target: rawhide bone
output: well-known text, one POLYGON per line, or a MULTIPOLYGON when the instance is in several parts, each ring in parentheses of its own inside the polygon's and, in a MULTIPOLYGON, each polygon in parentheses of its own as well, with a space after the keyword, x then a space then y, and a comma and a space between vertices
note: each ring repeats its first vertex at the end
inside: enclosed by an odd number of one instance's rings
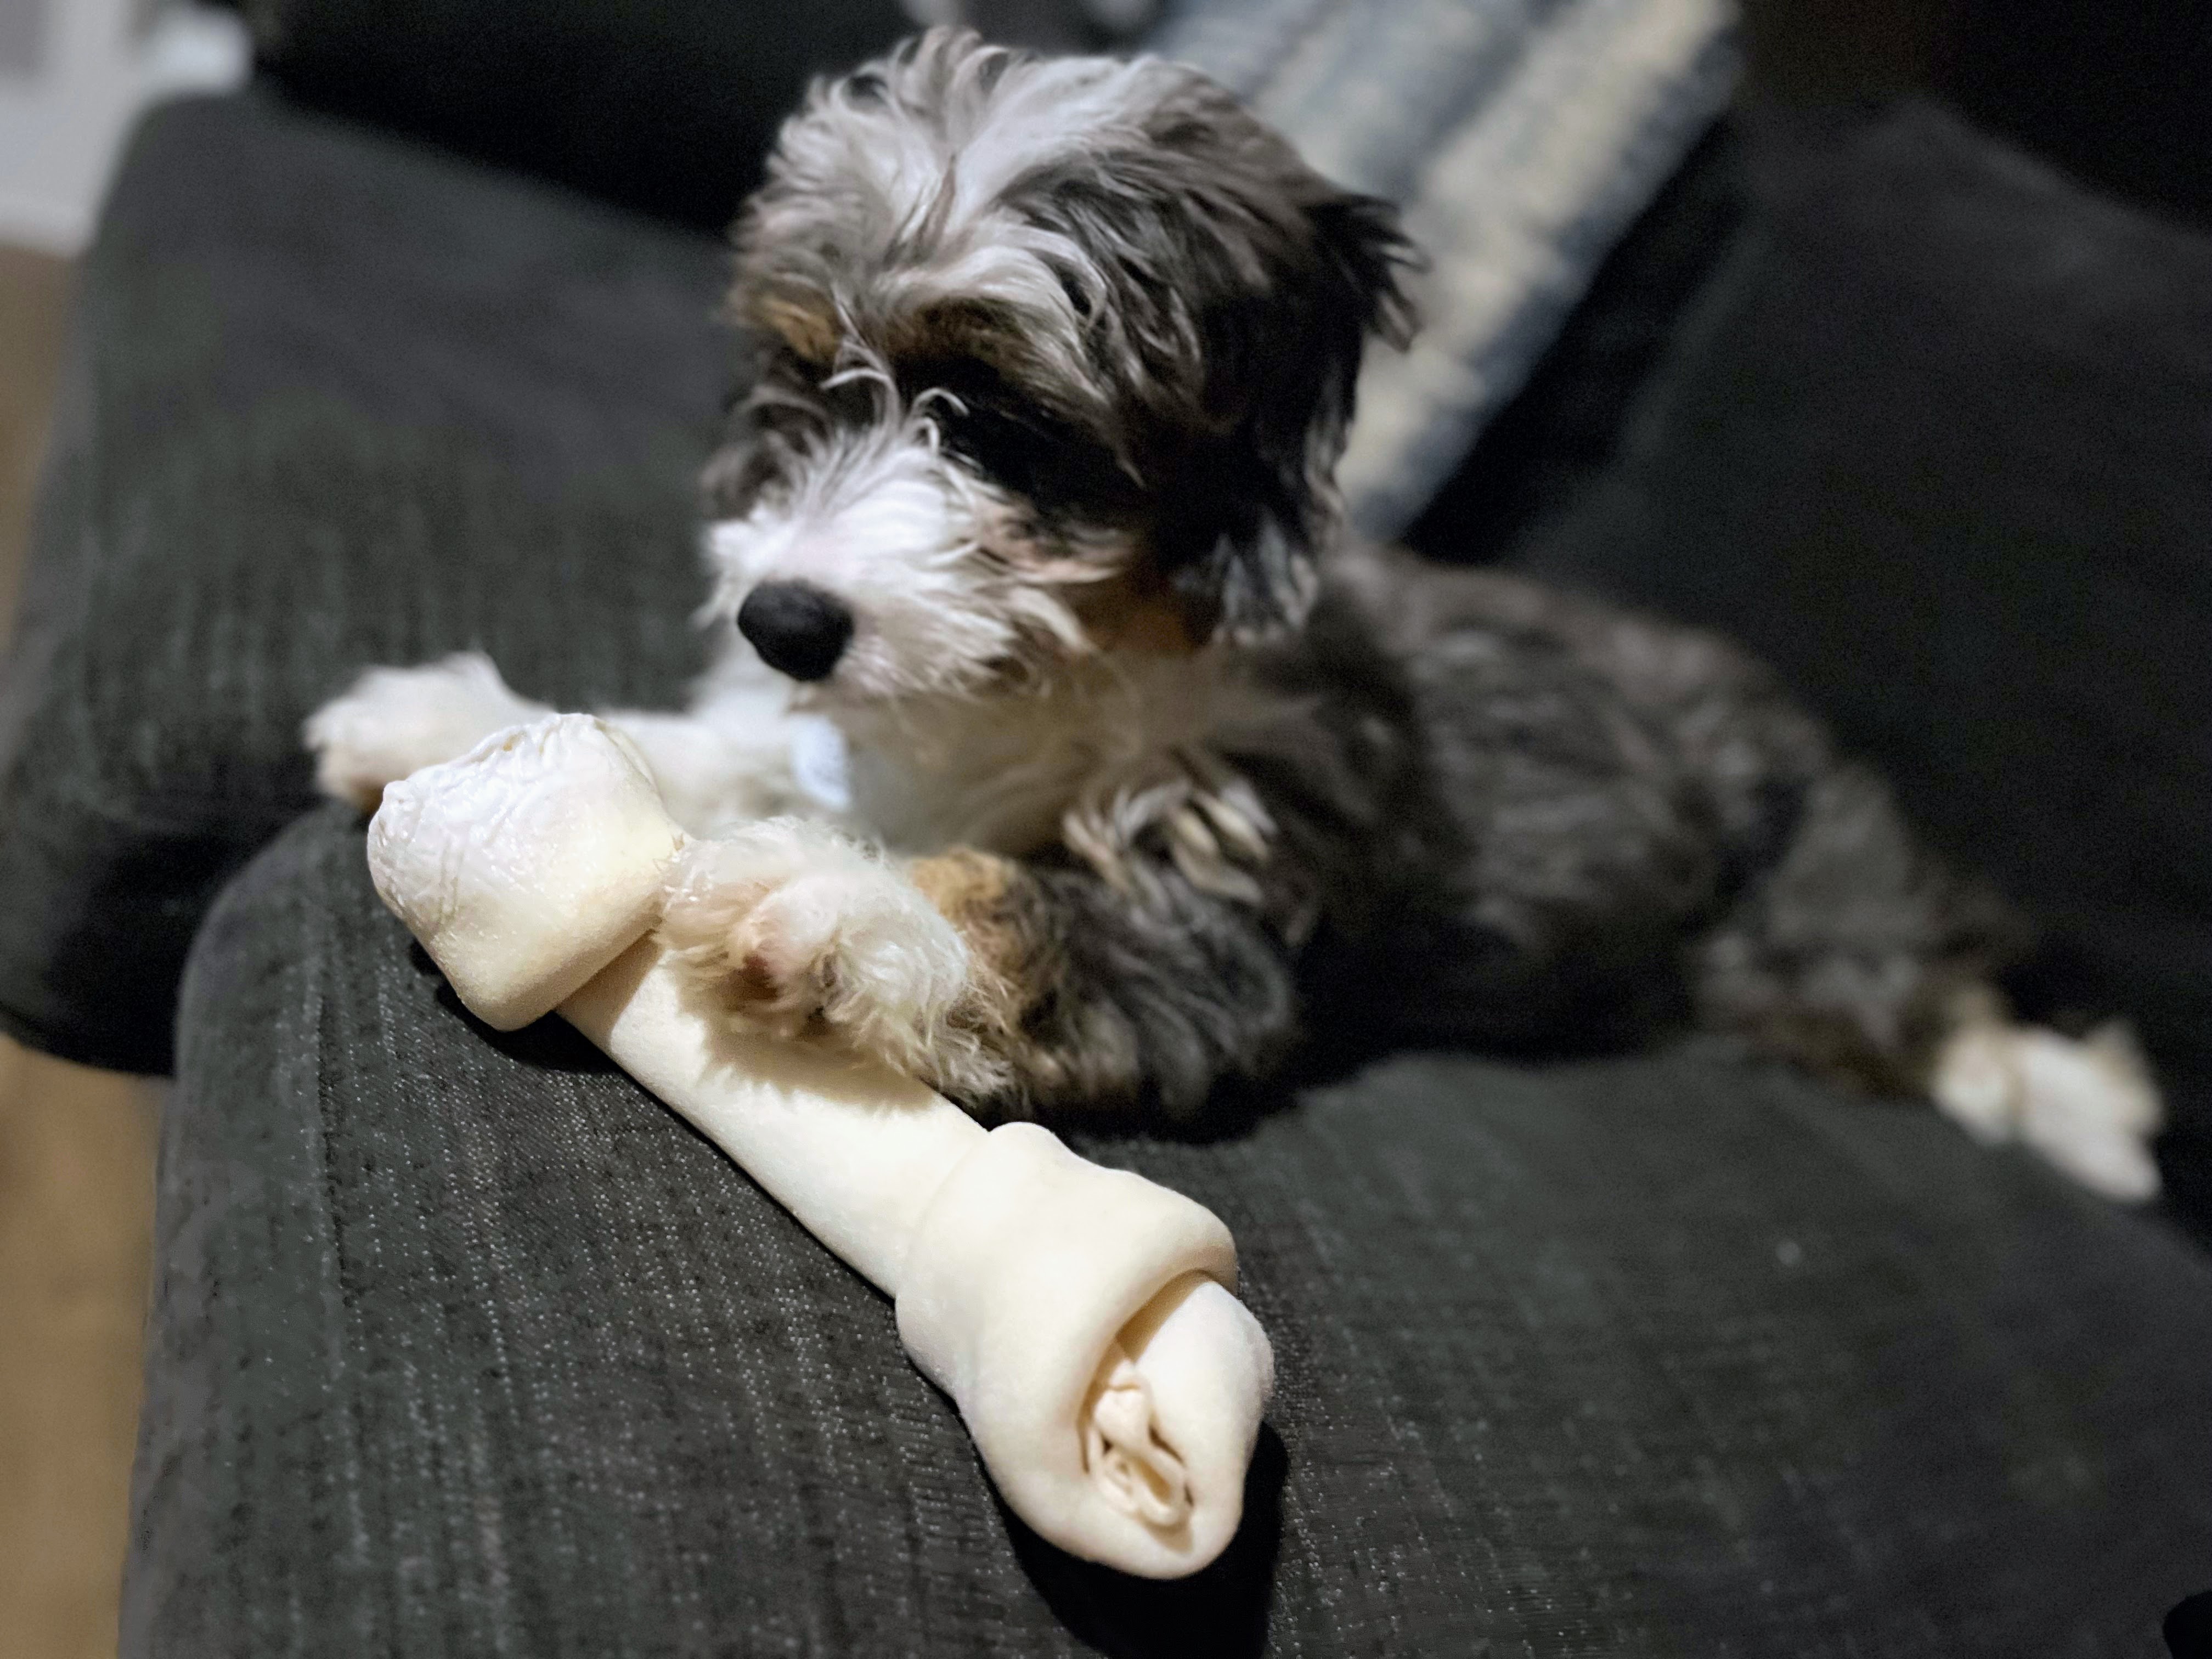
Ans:
POLYGON ((1036 1532, 1074 1554, 1146 1577, 1181 1577, 1212 1562, 1234 1534, 1273 1361, 1265 1333, 1237 1297, 1235 1246, 1223 1223, 1200 1205, 1140 1177, 1087 1163, 1040 1126, 1012 1123, 988 1132, 923 1084, 874 1065, 741 1031, 717 1011, 712 988, 669 959, 655 938, 665 867, 684 842, 641 757, 623 737, 593 717, 568 714, 510 729, 388 788, 368 830, 368 858, 378 892, 438 963, 465 1006, 495 1029, 514 1029, 554 1010, 713 1140, 826 1245, 894 1299, 900 1337, 916 1365, 952 1397, 1005 1500, 1036 1532))

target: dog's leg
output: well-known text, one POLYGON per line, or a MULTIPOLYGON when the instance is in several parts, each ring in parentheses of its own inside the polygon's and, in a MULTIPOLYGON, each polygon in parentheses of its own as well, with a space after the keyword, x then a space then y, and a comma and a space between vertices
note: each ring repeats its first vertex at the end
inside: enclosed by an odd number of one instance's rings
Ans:
MULTIPOLYGON (((835 749, 835 734, 820 722, 795 721, 785 712, 786 692, 756 664, 719 665, 686 712, 613 711, 604 717, 637 744, 659 781, 673 817, 695 833, 780 812, 820 811, 836 804, 802 789, 793 766, 793 746, 835 749)), ((426 766, 454 759, 494 732, 556 712, 508 689, 491 661, 479 653, 464 653, 414 668, 373 667, 307 720, 302 735, 316 759, 316 783, 323 793, 373 811, 386 786, 426 766)))
POLYGON ((377 667, 368 670, 343 693, 322 706, 305 723, 302 737, 316 761, 316 783, 321 793, 368 811, 376 807, 385 787, 426 766, 453 759, 495 732, 553 713, 548 706, 520 697, 506 685, 490 659, 478 653, 462 653, 412 668, 377 667))
POLYGON ((812 1033, 908 1069, 988 1118, 1151 1103, 1173 1112, 1195 1109, 1220 1077, 1259 1073, 1286 1048, 1295 1027, 1295 991, 1285 951, 1250 908, 1194 889, 1170 867, 1147 868, 1132 891, 1113 886, 1085 868, 1026 863, 963 848, 896 866, 820 827, 785 820, 689 850, 673 872, 662 935, 714 985, 734 1018, 786 1033, 812 1033))
POLYGON ((1984 983, 2015 944, 2009 917, 1994 896, 1961 880, 1918 844, 1880 779, 1862 769, 1844 765, 1819 778, 1806 791, 1793 828, 1773 865, 1754 878, 1729 914, 1693 948, 1690 974, 1700 1021, 1711 1029, 1737 1032, 1817 1072, 1881 1094, 1921 1091, 1960 994, 1984 983))
POLYGON ((968 941, 980 994, 960 1011, 959 1020, 986 1064, 971 1083, 950 1068, 938 1085, 988 1116, 1010 1116, 1146 1106, 1181 1116, 1196 1111, 1222 1079, 1263 1076, 1283 1059, 1297 1035, 1298 996, 1289 950, 1253 904, 1200 889, 1169 861, 1135 855, 1126 883, 1110 883, 1088 867, 1050 860, 1031 864, 963 849, 915 862, 909 876, 968 941))
POLYGON ((2021 1139, 2083 1184, 2113 1199, 2138 1201, 2156 1194, 2159 1176, 2147 1148, 2160 1121, 2157 1092, 2132 1045, 2117 1027, 2084 1042, 2010 1021, 1990 977, 2019 945, 2020 929, 1990 893, 1954 875, 1916 842, 1884 786, 1869 773, 1845 766, 1814 785, 1783 858, 1696 951, 1692 973, 1700 1014, 1709 1027, 1743 1033, 1764 1048, 1845 1083, 1881 1093, 1922 1093, 1983 1139, 2021 1139))

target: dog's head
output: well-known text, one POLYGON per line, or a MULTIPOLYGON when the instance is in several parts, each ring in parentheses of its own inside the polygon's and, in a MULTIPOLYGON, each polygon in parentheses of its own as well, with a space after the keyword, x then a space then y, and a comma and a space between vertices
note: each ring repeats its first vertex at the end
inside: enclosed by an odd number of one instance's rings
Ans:
POLYGON ((754 348, 758 379, 708 479, 720 604, 772 665, 843 699, 869 701, 1014 685, 1050 662, 1119 647, 1171 650, 1297 618, 1310 587, 1311 560, 1338 518, 1334 482, 1365 336, 1407 326, 1395 276, 1407 252, 1387 205, 1325 182, 1283 140, 1197 71, 1156 60, 1039 59, 939 29, 842 80, 818 85, 784 129, 764 185, 739 222, 732 317, 754 348))

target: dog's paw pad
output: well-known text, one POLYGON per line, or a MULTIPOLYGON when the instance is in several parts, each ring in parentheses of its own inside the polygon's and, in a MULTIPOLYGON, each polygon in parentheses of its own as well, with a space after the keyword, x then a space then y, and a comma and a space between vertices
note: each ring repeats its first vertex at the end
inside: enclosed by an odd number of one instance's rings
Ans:
POLYGON ((2160 1097, 2139 1051, 2124 1028, 2112 1025, 2078 1042, 2046 1029, 1990 1021, 1970 1024, 1953 1035, 1938 1055, 1929 1091, 1940 1109, 1984 1141, 2019 1139, 2079 1182, 2106 1196, 2124 1202, 2141 1202, 2157 1195, 2160 1177, 2148 1146, 2163 1121, 2160 1097))

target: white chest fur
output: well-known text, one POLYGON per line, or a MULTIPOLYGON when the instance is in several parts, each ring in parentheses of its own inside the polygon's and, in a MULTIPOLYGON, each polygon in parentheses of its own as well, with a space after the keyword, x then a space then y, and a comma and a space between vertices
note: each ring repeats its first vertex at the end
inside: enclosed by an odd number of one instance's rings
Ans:
POLYGON ((1163 825, 1200 866, 1255 862, 1264 856, 1270 825, 1255 797, 1220 757, 1225 750, 1295 748, 1306 721, 1306 702, 1256 687, 1233 656, 1209 652, 1195 657, 1118 655, 1080 664, 1037 688, 995 698, 937 699, 833 714, 848 742, 849 814, 856 824, 901 852, 926 853, 959 844, 1018 857, 1064 840, 1096 863, 1111 863, 1148 827, 1163 825))

